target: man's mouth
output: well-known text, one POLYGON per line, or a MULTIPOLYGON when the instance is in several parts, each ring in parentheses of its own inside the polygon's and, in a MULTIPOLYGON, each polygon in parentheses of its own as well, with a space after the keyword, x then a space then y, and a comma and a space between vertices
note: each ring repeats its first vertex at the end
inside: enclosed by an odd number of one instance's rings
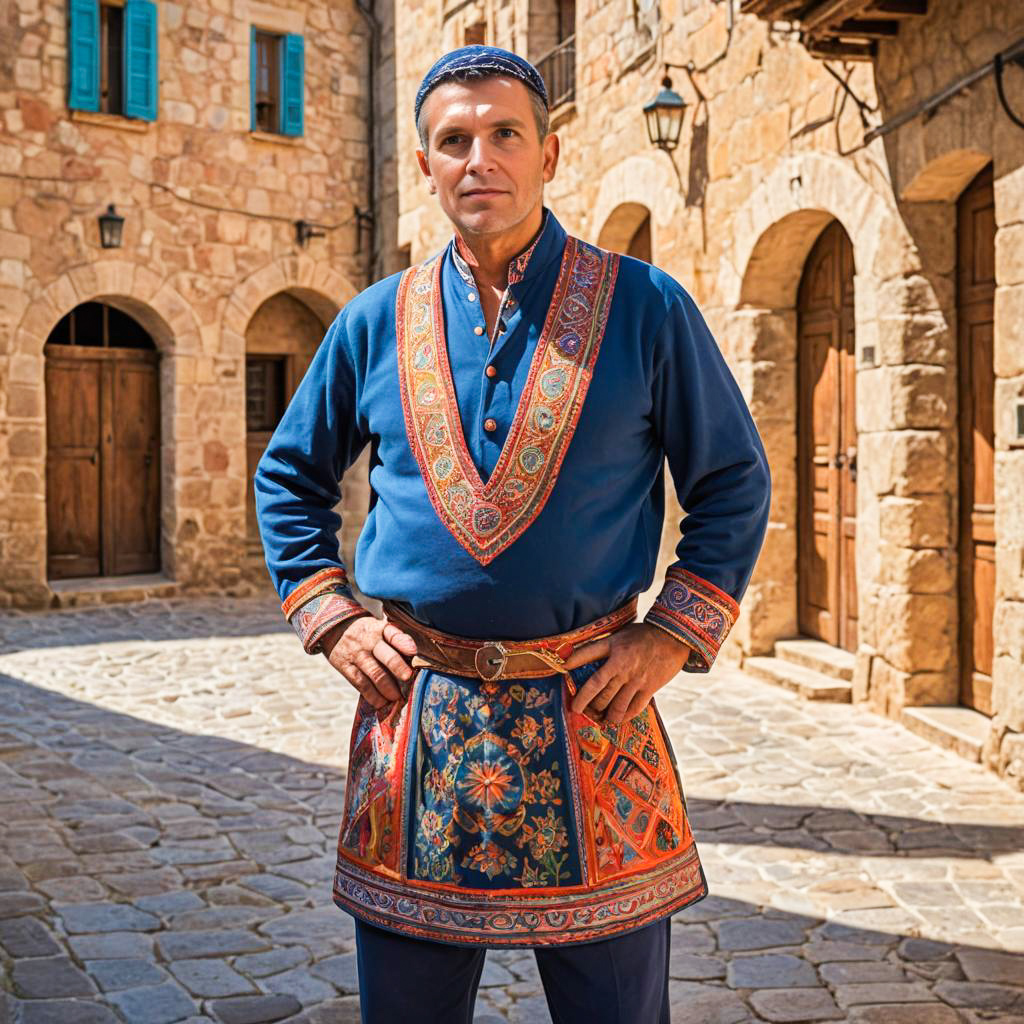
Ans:
POLYGON ((474 196, 488 196, 504 194, 502 190, 492 189, 475 189, 463 193, 463 197, 474 196))

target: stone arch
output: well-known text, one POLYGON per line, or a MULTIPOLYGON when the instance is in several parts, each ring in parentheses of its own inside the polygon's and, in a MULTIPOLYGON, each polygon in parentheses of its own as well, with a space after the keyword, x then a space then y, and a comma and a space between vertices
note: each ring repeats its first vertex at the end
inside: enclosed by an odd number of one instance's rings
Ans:
POLYGON ((650 218, 651 212, 647 206, 637 202, 625 202, 615 208, 600 228, 597 244, 603 248, 618 252, 625 253, 629 251, 630 244, 636 233, 650 218))
MULTIPOLYGON (((597 237, 599 246, 607 228, 611 233, 609 237, 617 237, 631 221, 634 230, 642 222, 641 210, 651 215, 651 250, 656 255, 663 248, 660 234, 683 218, 682 201, 674 176, 663 160, 634 155, 614 165, 604 173, 599 186, 597 200, 590 215, 582 220, 590 237, 597 237)), ((631 234, 626 236, 622 248, 628 243, 631 234)))
POLYGON ((284 258, 265 265, 245 279, 234 292, 226 305, 222 321, 222 335, 224 346, 234 352, 244 352, 246 327, 258 308, 268 299, 280 292, 285 292, 307 305, 326 328, 344 305, 358 293, 358 289, 342 274, 326 263, 301 254, 284 258))
POLYGON ((930 161, 918 170, 902 191, 900 197, 903 202, 955 202, 966 187, 992 159, 991 153, 973 148, 952 150, 930 161))
MULTIPOLYGON (((759 564, 745 598, 746 622, 740 621, 737 639, 744 655, 770 654, 776 640, 797 635, 797 438, 796 425, 797 291, 811 247, 831 221, 838 220, 853 243, 856 272, 856 329, 858 352, 877 339, 880 283, 917 269, 913 250, 893 203, 858 176, 848 163, 820 154, 807 154, 782 161, 737 211, 722 267, 723 292, 727 310, 725 338, 735 371, 762 436, 773 475, 772 519, 759 564)), ((877 550, 877 504, 867 500, 869 487, 859 485, 857 577, 861 594, 878 577, 877 564, 867 564, 866 553, 877 550)), ((870 475, 870 459, 861 452, 859 481, 870 475)), ((871 388, 858 386, 858 427, 863 393, 871 388)))
POLYGON ((955 629, 955 609, 944 594, 935 593, 935 573, 948 571, 952 556, 943 538, 952 528, 955 505, 943 491, 956 453, 950 422, 955 373, 943 285, 921 263, 932 255, 918 250, 906 217, 888 193, 877 191, 847 163, 823 154, 808 154, 784 160, 735 215, 731 246, 723 261, 723 290, 729 306, 727 335, 739 377, 763 437, 773 471, 774 488, 771 527, 749 594, 750 616, 739 639, 745 653, 768 653, 776 640, 796 633, 796 292, 807 253, 828 222, 838 220, 852 241, 856 268, 855 289, 857 473, 856 570, 860 614, 853 695, 890 710, 908 704, 943 702, 950 676, 943 657, 955 629), (921 651, 936 652, 933 660, 922 658, 921 651))
MULTIPOLYGON (((300 254, 287 257, 261 267, 236 288, 225 307, 221 329, 221 346, 234 365, 231 402, 239 410, 227 433, 218 440, 217 458, 230 467, 233 483, 229 518, 238 525, 239 564, 250 581, 266 587, 267 579, 262 553, 251 542, 251 517, 248 509, 252 455, 246 420, 246 370, 247 334, 256 315, 277 297, 284 296, 301 304, 319 324, 321 337, 344 305, 358 294, 358 290, 346 277, 324 262, 300 254)), ((343 517, 346 539, 356 525, 351 516, 343 517)), ((353 467, 353 477, 366 475, 365 467, 361 472, 353 467)), ((345 509, 349 506, 349 493, 346 489, 345 509)))
POLYGON ((191 375, 186 366, 201 349, 200 327, 193 310, 171 283, 146 268, 123 260, 110 259, 80 266, 59 277, 32 299, 13 333, 5 387, 7 410, 16 444, 11 447, 11 464, 21 483, 17 500, 24 506, 20 523, 26 534, 22 542, 11 547, 20 554, 0 564, 0 576, 15 583, 17 600, 31 604, 48 603, 54 595, 46 580, 46 414, 44 346, 50 333, 61 318, 81 303, 92 301, 106 302, 133 317, 147 330, 161 354, 160 377, 161 415, 161 562, 165 576, 182 579, 181 566, 192 560, 188 540, 179 535, 180 438, 176 436, 176 424, 195 423, 197 411, 188 383, 191 375))

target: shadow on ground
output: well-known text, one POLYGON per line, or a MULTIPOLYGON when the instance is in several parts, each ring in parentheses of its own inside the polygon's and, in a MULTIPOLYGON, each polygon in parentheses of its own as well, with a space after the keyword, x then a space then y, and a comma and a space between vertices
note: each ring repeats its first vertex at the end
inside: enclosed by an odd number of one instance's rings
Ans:
MULTIPOLYGON (((80 702, 7 676, 0 676, 0 939, 6 994, 0 996, 0 1022, 82 1024, 170 1024, 174 1021, 289 1021, 293 1024, 345 1024, 359 1020, 352 920, 330 904, 331 870, 344 779, 335 769, 219 737, 193 734, 80 702)), ((673 1021, 697 1024, 739 1024, 746 1021, 854 1021, 863 1024, 932 1024, 1024 1020, 1024 956, 869 929, 713 896, 675 917, 672 960, 673 1021)), ((988 862, 999 851, 1021 849, 1021 830, 980 825, 953 825, 810 806, 787 806, 692 799, 688 803, 698 838, 705 843, 774 846, 784 861, 787 847, 870 856, 859 836, 871 834, 886 857, 969 857, 988 862)), ((478 999, 477 1022, 539 1024, 549 1021, 530 951, 509 950, 490 953, 478 999)))

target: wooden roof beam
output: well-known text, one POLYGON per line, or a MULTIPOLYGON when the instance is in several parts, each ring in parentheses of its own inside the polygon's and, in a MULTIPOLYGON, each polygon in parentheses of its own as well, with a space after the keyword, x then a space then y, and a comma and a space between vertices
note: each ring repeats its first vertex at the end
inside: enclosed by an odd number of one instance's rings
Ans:
POLYGON ((890 39, 897 36, 899 28, 899 22, 895 21, 859 19, 851 19, 836 25, 830 25, 820 28, 817 34, 832 37, 850 38, 859 40, 890 39))
POLYGON ((824 25, 834 23, 858 15, 867 7, 870 0, 821 0, 804 13, 800 19, 803 28, 808 32, 813 32, 824 25))
POLYGON ((924 17, 928 12, 928 0, 873 0, 864 13, 871 18, 897 18, 924 17))
POLYGON ((813 37, 805 40, 805 46, 811 56, 822 59, 838 59, 862 61, 873 61, 877 54, 877 42, 846 42, 834 39, 824 39, 813 37))

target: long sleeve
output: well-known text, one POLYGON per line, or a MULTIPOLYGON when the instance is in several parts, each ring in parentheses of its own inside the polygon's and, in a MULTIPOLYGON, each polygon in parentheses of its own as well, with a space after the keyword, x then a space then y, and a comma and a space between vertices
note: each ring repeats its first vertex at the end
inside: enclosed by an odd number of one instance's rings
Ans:
POLYGON ((339 622, 368 612, 354 598, 338 548, 337 535, 341 521, 335 509, 340 497, 339 481, 369 438, 358 418, 358 380, 346 330, 345 311, 334 320, 261 458, 254 477, 257 516, 269 574, 282 602, 282 611, 295 628, 307 652, 317 653, 321 636, 339 622))
POLYGON ((749 582, 764 539, 769 514, 770 474, 761 440, 742 395, 701 314, 690 296, 680 287, 656 340, 653 355, 653 416, 683 511, 676 561, 667 569, 664 586, 644 620, 670 633, 692 648, 684 670, 707 673, 739 613, 739 602, 749 582))

